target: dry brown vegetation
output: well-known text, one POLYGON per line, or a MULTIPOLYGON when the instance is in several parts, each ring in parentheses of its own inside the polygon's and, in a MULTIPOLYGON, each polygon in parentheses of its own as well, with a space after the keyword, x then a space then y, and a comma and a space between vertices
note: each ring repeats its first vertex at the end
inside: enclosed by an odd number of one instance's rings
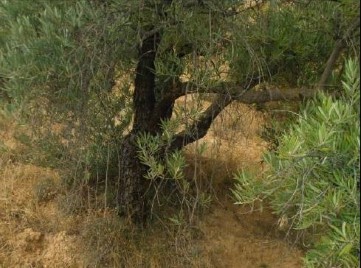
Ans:
MULTIPOLYGON (((15 120, 4 116, 0 118, 0 138, 2 143, 0 161, 0 178, 2 186, 0 190, 0 267, 235 267, 301 267, 302 250, 289 243, 277 225, 277 218, 268 210, 249 213, 249 207, 234 206, 229 190, 232 186, 232 175, 238 168, 244 168, 254 173, 261 173, 263 169, 261 156, 268 144, 259 137, 266 119, 265 114, 245 105, 234 103, 217 118, 207 136, 185 149, 188 165, 186 173, 189 178, 199 180, 212 196, 212 201, 209 207, 193 226, 158 222, 146 230, 140 230, 120 220, 112 210, 92 206, 87 200, 90 196, 91 189, 86 188, 81 192, 69 195, 62 184, 59 175, 60 171, 24 163, 23 155, 26 150, 13 136, 27 129, 18 125, 15 120), (206 144, 202 156, 195 153, 202 143, 206 144), (80 211, 71 208, 80 203, 87 208, 80 211)), ((102 203, 102 196, 98 196, 98 203, 102 203)))

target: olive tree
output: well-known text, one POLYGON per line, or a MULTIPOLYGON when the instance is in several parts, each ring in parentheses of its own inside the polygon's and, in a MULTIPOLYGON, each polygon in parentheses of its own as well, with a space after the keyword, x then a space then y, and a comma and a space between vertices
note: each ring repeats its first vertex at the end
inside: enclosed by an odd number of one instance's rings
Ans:
MULTIPOLYGON (((296 100, 314 95, 315 82, 327 65, 331 71, 337 64, 338 55, 349 52, 345 49, 355 42, 354 36, 359 26, 356 1, 283 1, 143 0, 128 1, 120 0, 108 0, 52 1, 48 0, 18 1, 0 0, 0 18, 2 26, 0 30, 0 74, 2 78, 1 91, 13 105, 22 109, 34 126, 40 118, 53 118, 49 125, 60 123, 68 129, 67 141, 71 143, 78 130, 85 130, 90 134, 84 143, 106 142, 111 149, 117 152, 116 161, 111 163, 116 171, 111 180, 117 183, 119 190, 115 198, 120 214, 127 215, 137 222, 144 222, 149 214, 149 188, 152 180, 144 179, 155 166, 159 169, 152 178, 156 180, 157 175, 166 174, 171 177, 176 175, 171 169, 173 161, 179 159, 179 151, 185 146, 205 136, 213 121, 222 110, 234 101, 250 104, 279 100, 296 100), (202 100, 205 96, 212 103, 204 109, 196 109, 191 116, 176 109, 176 100, 190 94, 202 100), (327 61, 337 43, 340 47, 334 60, 327 61), (141 147, 150 150, 153 145, 152 155, 142 153, 141 147), (278 90, 278 85, 288 85, 289 90, 278 90), (152 142, 165 137, 166 143, 152 142), (269 85, 265 90, 259 90, 259 85, 269 85), (172 132, 168 128, 173 123, 172 132)), ((81 154, 83 146, 69 148, 75 154, 81 154)), ((322 85, 326 85, 331 73, 327 71, 322 85)), ((84 163, 84 170, 92 169, 84 163)), ((110 156, 101 159, 109 162, 110 156)), ((63 154, 66 150, 59 150, 58 154, 63 154)))

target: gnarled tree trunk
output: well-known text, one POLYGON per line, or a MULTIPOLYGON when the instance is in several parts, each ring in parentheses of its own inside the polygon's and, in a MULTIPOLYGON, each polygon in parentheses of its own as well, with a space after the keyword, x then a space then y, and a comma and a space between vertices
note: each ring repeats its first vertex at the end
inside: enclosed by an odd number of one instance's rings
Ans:
POLYGON ((148 200, 146 194, 149 183, 144 177, 148 169, 140 162, 137 152, 136 141, 139 134, 143 133, 156 134, 159 130, 159 126, 155 125, 151 123, 156 102, 155 95, 155 65, 154 63, 161 36, 156 32, 144 40, 140 48, 138 65, 136 69, 135 88, 133 97, 134 113, 134 119, 133 128, 130 134, 125 137, 120 149, 121 153, 120 162, 120 176, 118 194, 118 205, 120 214, 130 217, 133 222, 138 223, 145 223, 148 213, 148 200))

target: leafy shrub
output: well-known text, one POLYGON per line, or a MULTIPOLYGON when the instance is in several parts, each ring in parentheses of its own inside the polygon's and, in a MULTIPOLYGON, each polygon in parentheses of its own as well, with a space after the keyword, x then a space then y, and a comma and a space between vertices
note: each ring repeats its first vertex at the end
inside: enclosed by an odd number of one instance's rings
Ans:
POLYGON ((266 154, 265 159, 269 167, 266 180, 257 180, 242 172, 236 176, 237 183, 233 192, 238 204, 252 204, 256 201, 268 200, 274 211, 280 216, 282 224, 298 230, 303 230, 313 235, 312 248, 306 254, 305 261, 306 267, 356 267, 359 262, 360 218, 360 168, 359 164, 360 146, 359 100, 360 96, 360 76, 358 62, 349 59, 346 63, 343 85, 343 96, 337 99, 320 92, 314 100, 309 102, 295 124, 279 138, 279 146, 277 150, 266 154))

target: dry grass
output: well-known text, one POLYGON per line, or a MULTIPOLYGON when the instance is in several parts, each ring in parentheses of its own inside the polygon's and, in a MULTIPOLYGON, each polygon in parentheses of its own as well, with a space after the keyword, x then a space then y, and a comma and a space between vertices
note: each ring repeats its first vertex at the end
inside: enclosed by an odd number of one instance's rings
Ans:
POLYGON ((3 152, 0 157, 0 178, 2 187, 0 189, 0 267, 172 267, 199 266, 194 263, 201 262, 193 252, 192 245, 189 241, 191 237, 186 231, 181 233, 172 229, 162 230, 162 224, 149 230, 139 230, 133 226, 120 221, 115 212, 104 208, 104 195, 98 194, 96 205, 87 202, 87 199, 94 198, 94 194, 85 190, 66 191, 61 183, 59 173, 55 170, 23 163, 21 153, 25 153, 27 149, 13 137, 23 131, 13 120, 3 117, 0 120, 1 127, 0 132, 3 152))
POLYGON ((269 212, 244 215, 241 207, 234 207, 229 198, 229 189, 232 185, 232 174, 240 168, 261 172, 261 156, 267 145, 259 136, 265 119, 263 114, 243 105, 232 104, 217 119, 206 137, 185 149, 188 163, 187 176, 198 181, 197 185, 203 185, 199 190, 215 194, 213 204, 204 216, 194 226, 159 221, 155 221, 151 227, 146 230, 140 230, 119 219, 114 211, 104 208, 104 194, 91 192, 90 188, 85 187, 79 190, 68 192, 61 183, 59 171, 24 163, 22 154, 26 153, 26 148, 13 137, 26 129, 16 124, 15 120, 4 117, 0 118, 0 137, 3 145, 0 157, 0 179, 2 186, 0 190, 0 267, 301 267, 299 261, 302 252, 289 246, 282 238, 276 229, 277 219, 269 212), (199 145, 206 143, 205 151, 199 156, 199 145))
POLYGON ((23 164, 12 164, 5 167, 0 173, 3 186, 0 191, 0 267, 125 267, 195 267, 192 263, 198 261, 190 242, 191 236, 185 232, 179 233, 172 229, 164 230, 159 226, 146 231, 138 229, 130 225, 120 221, 115 212, 110 210, 88 208, 71 214, 64 214, 59 208, 59 204, 56 197, 62 196, 61 190, 53 191, 61 186, 57 184, 58 174, 54 171, 23 164), (49 181, 54 187, 49 188, 49 181))

